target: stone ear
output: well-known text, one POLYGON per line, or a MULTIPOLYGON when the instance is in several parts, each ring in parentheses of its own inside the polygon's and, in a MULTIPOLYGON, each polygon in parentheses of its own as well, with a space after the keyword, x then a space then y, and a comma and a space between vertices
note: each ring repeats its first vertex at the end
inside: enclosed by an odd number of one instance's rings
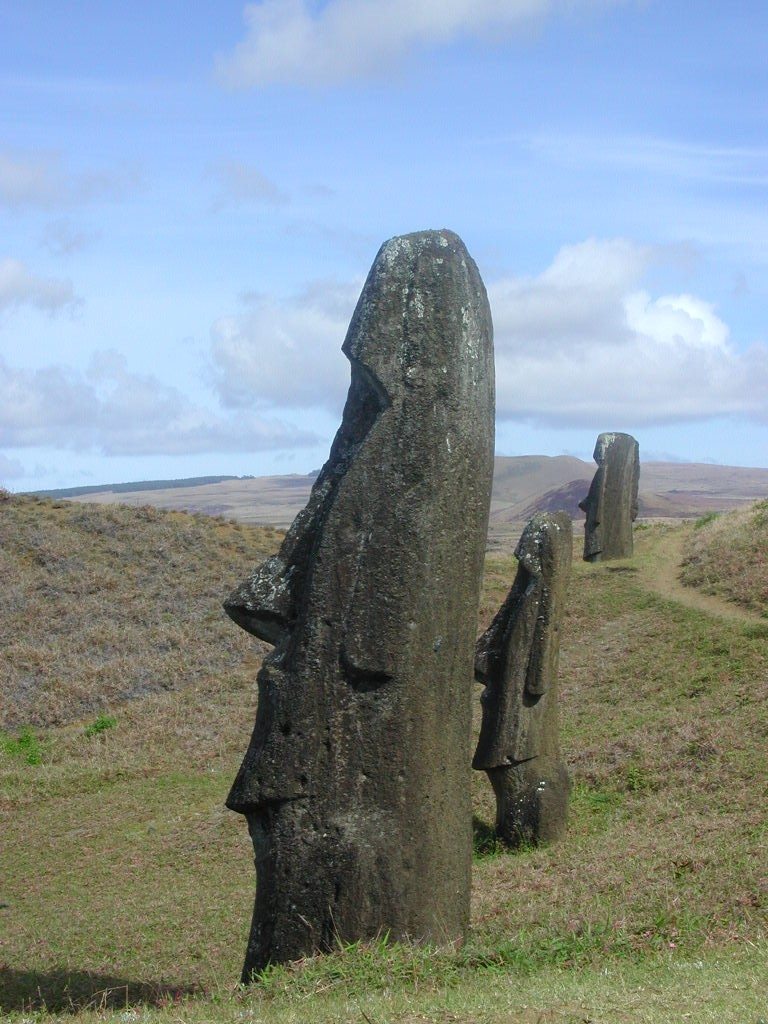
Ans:
POLYGON ((392 609, 396 604, 389 599, 389 575, 384 552, 378 549, 382 538, 368 537, 365 547, 359 552, 355 565, 355 576, 351 589, 349 608, 343 624, 340 648, 340 663, 349 683, 354 689, 363 690, 377 689, 389 680, 395 672, 395 649, 405 639, 398 635, 397 623, 392 621, 392 609))

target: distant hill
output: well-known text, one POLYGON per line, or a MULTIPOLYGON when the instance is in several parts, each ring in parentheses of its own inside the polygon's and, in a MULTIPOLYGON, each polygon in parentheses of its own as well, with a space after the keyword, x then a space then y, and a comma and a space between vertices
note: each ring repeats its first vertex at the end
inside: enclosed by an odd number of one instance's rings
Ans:
MULTIPOLYGON (((151 505, 163 509, 174 509, 222 516, 247 523, 287 527, 306 502, 317 473, 257 477, 220 477, 102 486, 56 493, 61 497, 102 504, 151 505)), ((640 517, 678 518, 697 517, 708 511, 726 511, 768 496, 768 469, 684 463, 645 462, 641 464, 640 497, 640 517)), ((582 518, 577 502, 585 496, 596 466, 570 456, 498 456, 495 461, 490 533, 500 536, 516 528, 536 511, 564 508, 575 518, 582 518)))
MULTIPOLYGON (((43 490, 29 492, 34 496, 56 499, 65 498, 77 498, 90 494, 106 492, 115 493, 127 493, 131 492, 192 487, 221 483, 242 478, 234 476, 220 475, 178 479, 145 481, 110 484, 90 485, 77 487, 43 490)), ((241 479, 252 479, 252 477, 245 477, 241 479)))
MULTIPOLYGON (((491 509, 491 525, 521 521, 528 518, 535 511, 543 510, 539 503, 544 497, 564 488, 579 488, 584 485, 579 499, 586 494, 595 467, 571 456, 528 456, 508 457, 500 456, 495 459, 494 480, 491 509)), ((567 507, 558 504, 556 508, 567 507)))
POLYGON ((525 508, 521 514, 521 519, 526 521, 537 512, 553 512, 561 510, 566 512, 574 519, 584 518, 584 514, 579 507, 579 503, 585 496, 591 482, 587 479, 576 479, 562 486, 554 488, 535 498, 533 502, 525 508))

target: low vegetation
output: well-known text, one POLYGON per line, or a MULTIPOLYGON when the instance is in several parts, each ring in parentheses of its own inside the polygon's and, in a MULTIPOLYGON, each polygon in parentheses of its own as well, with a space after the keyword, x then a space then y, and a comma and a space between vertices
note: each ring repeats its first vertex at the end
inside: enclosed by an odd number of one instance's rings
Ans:
POLYGON ((274 550, 277 540, 274 531, 182 512, 80 504, 0 493, 0 621, 3 637, 3 669, 0 675, 0 729, 61 724, 106 710, 121 700, 235 675, 250 679, 248 660, 256 651, 244 633, 233 628, 221 609, 221 601, 250 565, 274 550))
MULTIPOLYGON (((654 527, 639 532, 635 562, 589 565, 576 558, 561 655, 563 748, 575 778, 570 829, 561 844, 509 854, 492 842, 493 797, 483 773, 473 773, 476 846, 471 939, 461 952, 412 948, 380 941, 271 971, 249 992, 236 988, 253 899, 252 852, 243 820, 222 806, 248 740, 255 710, 254 679, 263 648, 218 616, 221 597, 252 561, 276 547, 278 538, 222 522, 141 510, 12 501, 28 540, 14 539, 16 560, 30 542, 29 575, 79 638, 73 647, 63 626, 49 643, 33 615, 34 643, 47 651, 38 678, 58 714, 42 716, 33 701, 21 705, 0 746, 0 825, 3 835, 0 877, 0 1010, 28 1020, 200 1021, 485 1022, 745 1022, 766 1019, 768 939, 768 795, 768 625, 709 616, 647 589, 635 565, 652 566, 662 532, 654 527), (73 689, 74 667, 93 655, 72 605, 82 602, 94 616, 102 580, 115 580, 110 594, 140 593, 141 616, 124 611, 135 679, 155 677, 159 626, 171 615, 183 637, 167 686, 126 686, 119 661, 83 696, 73 689), (74 591, 77 559, 93 567, 92 587, 74 591), (130 565, 149 559, 139 583, 130 565), (40 547, 58 555, 38 565, 40 547), (58 686, 68 687, 66 700, 55 699, 58 686)), ((508 553, 488 559, 481 617, 487 623, 512 580, 516 566, 508 553)), ((24 636, 19 592, 0 613, 24 636)), ((35 590, 26 605, 29 616, 41 594, 35 590)))
POLYGON ((748 507, 724 514, 708 514, 697 521, 686 545, 682 566, 681 578, 684 583, 701 589, 705 592, 724 598, 768 618, 768 499, 748 507))

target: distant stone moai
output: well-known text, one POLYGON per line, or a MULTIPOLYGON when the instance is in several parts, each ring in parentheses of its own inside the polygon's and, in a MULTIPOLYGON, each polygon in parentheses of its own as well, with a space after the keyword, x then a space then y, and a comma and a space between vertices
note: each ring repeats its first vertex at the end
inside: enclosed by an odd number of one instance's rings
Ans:
POLYGON ((558 675, 559 635, 572 559, 572 522, 565 512, 536 514, 526 526, 517 547, 518 571, 510 592, 488 629, 476 643, 475 678, 486 685, 482 695, 482 725, 472 768, 487 771, 497 800, 496 831, 499 838, 512 847, 558 839, 566 827, 570 779, 560 755, 558 729, 558 675))
POLYGON ((468 925, 471 852, 469 765, 472 659, 493 470, 494 380, 491 316, 483 282, 460 237, 443 229, 393 238, 380 248, 358 302, 342 349, 351 362, 351 383, 340 428, 306 506, 295 519, 278 553, 258 568, 225 602, 227 613, 246 630, 275 646, 258 674, 259 700, 252 740, 226 803, 247 817, 255 852, 258 889, 242 979, 271 962, 287 961, 346 942, 388 934, 394 939, 460 942, 468 925))
POLYGON ((600 433, 597 440, 593 457, 598 466, 587 495, 578 505, 586 513, 584 555, 586 561, 597 561, 629 557, 633 554, 633 524, 638 512, 638 489, 640 469, 638 441, 628 433, 600 433))

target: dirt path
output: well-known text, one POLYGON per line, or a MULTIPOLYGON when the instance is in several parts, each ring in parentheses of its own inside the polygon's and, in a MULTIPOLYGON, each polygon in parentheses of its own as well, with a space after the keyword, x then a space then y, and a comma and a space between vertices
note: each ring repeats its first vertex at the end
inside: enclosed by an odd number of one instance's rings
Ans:
POLYGON ((715 596, 708 595, 695 588, 683 585, 679 578, 683 549, 689 531, 684 526, 670 530, 654 538, 652 547, 641 542, 644 559, 637 559, 638 578, 645 587, 667 598, 711 615, 744 622, 765 624, 766 620, 757 614, 715 596))

